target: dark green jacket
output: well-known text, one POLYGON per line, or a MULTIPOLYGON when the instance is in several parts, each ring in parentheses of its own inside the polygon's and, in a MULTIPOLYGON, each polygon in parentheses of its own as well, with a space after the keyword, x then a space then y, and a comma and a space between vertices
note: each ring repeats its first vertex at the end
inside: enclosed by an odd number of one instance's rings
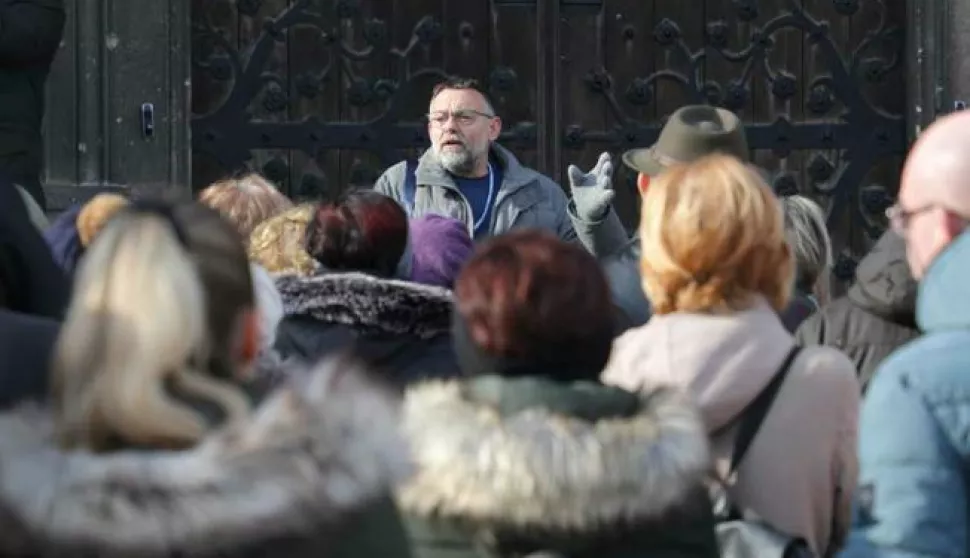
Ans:
POLYGON ((414 555, 418 558, 512 558, 546 551, 567 558, 713 558, 718 555, 709 499, 702 486, 709 463, 706 434, 695 412, 673 391, 661 390, 645 397, 594 384, 563 385, 536 378, 514 380, 486 377, 472 380, 428 384, 410 388, 406 394, 404 422, 418 471, 398 493, 398 504, 406 516, 414 555))
POLYGON ((38 182, 43 162, 41 128, 44 113, 45 85, 52 61, 62 39, 65 17, 63 0, 0 0, 0 174, 23 186, 43 204, 38 182))
POLYGON ((405 531, 392 499, 392 487, 411 471, 406 444, 398 432, 399 399, 370 384, 355 365, 327 363, 271 392, 248 420, 218 429, 192 449, 180 451, 131 448, 99 454, 61 450, 51 444, 51 416, 39 409, 23 409, 0 415, 0 556, 82 556, 94 558, 272 558, 339 558, 410 557, 405 531))

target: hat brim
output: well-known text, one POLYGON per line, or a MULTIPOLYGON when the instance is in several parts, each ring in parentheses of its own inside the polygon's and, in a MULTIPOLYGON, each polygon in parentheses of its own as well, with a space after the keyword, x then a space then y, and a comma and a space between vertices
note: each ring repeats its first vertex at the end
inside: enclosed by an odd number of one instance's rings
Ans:
MULTIPOLYGON (((635 171, 650 176, 652 179, 661 174, 670 167, 657 160, 654 153, 654 147, 646 148, 631 150, 624 152, 621 158, 625 165, 635 171)), ((743 162, 756 171, 767 184, 771 186, 773 177, 772 173, 765 169, 751 162, 745 160, 743 162)))
POLYGON ((621 157, 625 165, 638 172, 649 176, 654 177, 662 173, 668 167, 658 161, 654 154, 654 147, 637 149, 624 152, 621 157))

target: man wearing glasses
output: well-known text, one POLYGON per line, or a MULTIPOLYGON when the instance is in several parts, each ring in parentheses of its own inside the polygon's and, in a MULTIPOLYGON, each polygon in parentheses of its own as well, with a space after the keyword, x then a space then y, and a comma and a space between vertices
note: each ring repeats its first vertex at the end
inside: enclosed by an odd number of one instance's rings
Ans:
POLYGON ((503 124, 489 101, 473 80, 451 79, 434 87, 428 117, 428 131, 432 145, 417 162, 405 161, 391 167, 377 180, 374 189, 401 202, 412 218, 433 213, 465 222, 471 235, 477 240, 501 234, 515 228, 534 228, 548 230, 564 240, 573 241, 576 237, 566 210, 567 200, 563 190, 549 178, 520 164, 511 152, 496 143, 503 124))
POLYGON ((970 543, 970 502, 966 488, 970 482, 970 382, 970 232, 967 228, 970 211, 970 113, 961 112, 939 119, 923 133, 910 152, 903 171, 898 203, 888 213, 893 228, 905 239, 908 264, 920 284, 916 302, 916 321, 923 335, 899 349, 881 364, 869 386, 860 414, 859 437, 860 476, 855 525, 842 558, 870 557, 917 558, 966 556, 970 543))

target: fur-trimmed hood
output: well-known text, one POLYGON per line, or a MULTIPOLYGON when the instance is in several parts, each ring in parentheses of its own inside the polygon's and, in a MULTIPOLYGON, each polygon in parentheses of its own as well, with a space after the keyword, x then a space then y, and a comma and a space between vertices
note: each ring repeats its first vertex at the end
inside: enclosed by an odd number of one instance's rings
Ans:
MULTIPOLYGON (((577 414, 552 412, 542 404, 510 413, 469 399, 461 381, 420 385, 411 388, 405 397, 404 422, 418 471, 397 493, 404 512, 423 518, 460 519, 477 525, 584 532, 592 527, 621 523, 627 525, 659 519, 667 512, 684 504, 703 482, 709 467, 707 437, 698 416, 678 393, 662 388, 649 395, 633 396, 634 408, 630 414, 588 421, 577 414)), ((576 384, 577 407, 589 406, 582 393, 614 389, 609 387, 576 384)))
POLYGON ((363 333, 382 333, 394 335, 410 334, 426 339, 449 332, 451 322, 452 300, 451 290, 397 280, 379 278, 361 273, 326 273, 309 277, 286 275, 277 277, 276 283, 283 298, 285 317, 307 316, 325 323, 347 325, 363 333))
POLYGON ((327 531, 337 520, 389 493, 392 486, 410 473, 410 459, 398 428, 399 408, 392 396, 372 385, 356 364, 344 359, 325 362, 271 394, 244 423, 226 425, 190 451, 126 450, 104 454, 58 450, 51 442, 51 418, 42 408, 23 408, 0 416, 0 555, 160 556, 230 556, 265 545, 270 548, 285 541, 309 541, 306 546, 320 550, 327 531))

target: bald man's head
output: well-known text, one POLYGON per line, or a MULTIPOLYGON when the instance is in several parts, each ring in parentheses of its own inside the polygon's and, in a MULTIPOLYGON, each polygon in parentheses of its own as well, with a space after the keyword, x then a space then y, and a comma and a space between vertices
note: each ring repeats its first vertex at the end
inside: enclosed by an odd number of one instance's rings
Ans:
POLYGON ((909 153, 902 174, 896 215, 893 224, 906 239, 909 264, 915 277, 920 278, 935 258, 966 226, 970 211, 970 112, 960 112, 938 119, 922 134, 909 153))

